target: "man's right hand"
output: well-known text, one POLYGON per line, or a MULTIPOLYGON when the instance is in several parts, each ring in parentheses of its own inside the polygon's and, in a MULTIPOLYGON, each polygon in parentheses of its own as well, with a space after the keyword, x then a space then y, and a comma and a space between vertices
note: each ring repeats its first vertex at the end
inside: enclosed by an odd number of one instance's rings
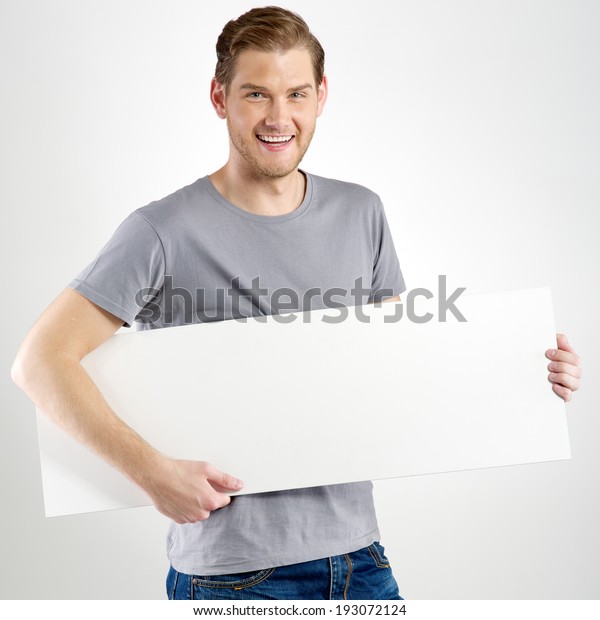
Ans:
POLYGON ((211 512, 230 504, 231 498, 226 492, 238 491, 244 486, 241 481, 217 469, 209 463, 201 461, 177 460, 163 457, 161 461, 160 474, 152 478, 145 487, 157 510, 179 524, 190 523, 206 520, 211 512))
POLYGON ((176 460, 163 456, 117 416, 81 365, 82 358, 116 332, 123 323, 121 319, 104 310, 73 290, 66 289, 39 318, 21 346, 12 368, 13 379, 28 395, 40 410, 72 436, 120 471, 147 492, 159 511, 179 523, 192 523, 208 518, 210 512, 227 505, 231 501, 226 491, 239 491, 242 483, 205 462, 176 460))

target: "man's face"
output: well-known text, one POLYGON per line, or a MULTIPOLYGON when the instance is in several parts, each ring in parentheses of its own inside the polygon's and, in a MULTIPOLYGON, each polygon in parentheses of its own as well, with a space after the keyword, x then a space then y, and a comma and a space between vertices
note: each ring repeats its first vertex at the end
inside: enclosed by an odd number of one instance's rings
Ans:
POLYGON ((248 50, 241 52, 236 61, 234 74, 226 96, 220 86, 213 81, 211 94, 213 103, 219 116, 226 119, 231 143, 230 160, 237 165, 242 173, 272 177, 283 177, 295 171, 307 150, 314 132, 317 118, 321 113, 326 99, 327 89, 326 78, 320 86, 316 86, 311 59, 308 51, 304 49, 294 49, 283 53, 248 50))

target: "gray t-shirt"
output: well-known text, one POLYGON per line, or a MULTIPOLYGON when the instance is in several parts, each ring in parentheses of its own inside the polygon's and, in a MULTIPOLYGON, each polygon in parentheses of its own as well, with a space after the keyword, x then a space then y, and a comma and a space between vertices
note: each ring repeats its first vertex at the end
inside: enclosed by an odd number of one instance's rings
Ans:
MULTIPOLYGON (((400 294, 406 289, 381 201, 376 194, 360 186, 306 174, 306 192, 302 204, 292 212, 278 216, 255 215, 235 206, 219 194, 207 176, 130 214, 94 260, 68 285, 128 324, 144 329, 345 305, 349 306, 400 294)), ((234 497, 227 507, 217 510, 204 522, 181 525, 171 523, 168 538, 168 556, 175 569, 186 574, 215 575, 257 570, 350 553, 379 539, 370 481, 361 482, 234 497)), ((279 414, 286 415, 284 402, 279 414)))

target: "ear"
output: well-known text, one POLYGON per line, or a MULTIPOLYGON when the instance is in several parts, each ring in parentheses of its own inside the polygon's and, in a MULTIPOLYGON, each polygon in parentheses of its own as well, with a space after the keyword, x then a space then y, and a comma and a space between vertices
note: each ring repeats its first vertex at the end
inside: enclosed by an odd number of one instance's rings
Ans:
POLYGON ((210 96, 211 102, 219 118, 224 119, 226 118, 226 97, 224 87, 215 80, 214 76, 211 81, 210 92, 210 96))
POLYGON ((317 117, 321 115, 328 95, 328 82, 327 78, 324 74, 321 84, 317 87, 317 117))

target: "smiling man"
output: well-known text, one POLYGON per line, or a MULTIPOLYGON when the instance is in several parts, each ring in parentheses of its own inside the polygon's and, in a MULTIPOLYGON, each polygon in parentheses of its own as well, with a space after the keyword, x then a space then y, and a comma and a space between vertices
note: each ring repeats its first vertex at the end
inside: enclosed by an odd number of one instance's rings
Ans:
MULTIPOLYGON (((292 291, 301 311, 327 307, 327 293, 333 290, 345 305, 398 298, 405 286, 381 202, 376 194, 358 185, 322 178, 298 169, 328 96, 323 50, 300 16, 276 7, 252 10, 226 25, 217 42, 217 68, 211 86, 211 100, 218 116, 228 122, 230 154, 225 166, 164 198, 134 211, 120 226, 104 248, 42 315, 24 342, 13 368, 13 375, 42 411, 146 491, 159 511, 172 519, 168 539, 169 572, 166 585, 169 598, 220 599, 399 599, 399 591, 380 543, 370 481, 230 498, 229 492, 239 490, 243 483, 206 462, 181 460, 158 452, 116 416, 83 369, 79 361, 125 324, 150 329, 202 321, 272 314, 277 310, 266 292, 292 291)), ((578 358, 563 339, 553 351, 550 380, 558 394, 567 400, 579 384, 578 358)), ((310 381, 298 376, 298 390, 310 390, 310 381)), ((286 416, 285 401, 277 414, 286 416)), ((202 414, 195 432, 202 433, 202 414)))
POLYGON ((232 148, 228 163, 223 169, 239 174, 244 166, 251 173, 274 178, 284 178, 296 171, 313 137, 317 117, 321 114, 327 95, 326 76, 315 76, 309 52, 305 49, 293 49, 280 53, 248 49, 239 54, 234 75, 230 76, 230 82, 219 81, 227 78, 223 76, 213 78, 211 92, 212 101, 220 118, 226 119, 232 148))
POLYGON ((298 167, 313 137, 317 118, 322 112, 327 96, 327 81, 320 67, 315 69, 308 48, 288 49, 284 52, 247 49, 239 52, 235 60, 235 73, 228 67, 218 68, 211 84, 211 100, 219 118, 226 119, 230 141, 230 157, 225 166, 211 176, 211 180, 220 193, 233 203, 253 213, 268 215, 280 215, 290 212, 300 205, 305 195, 305 179, 298 167), (265 185, 268 185, 269 200, 264 201, 265 185))

